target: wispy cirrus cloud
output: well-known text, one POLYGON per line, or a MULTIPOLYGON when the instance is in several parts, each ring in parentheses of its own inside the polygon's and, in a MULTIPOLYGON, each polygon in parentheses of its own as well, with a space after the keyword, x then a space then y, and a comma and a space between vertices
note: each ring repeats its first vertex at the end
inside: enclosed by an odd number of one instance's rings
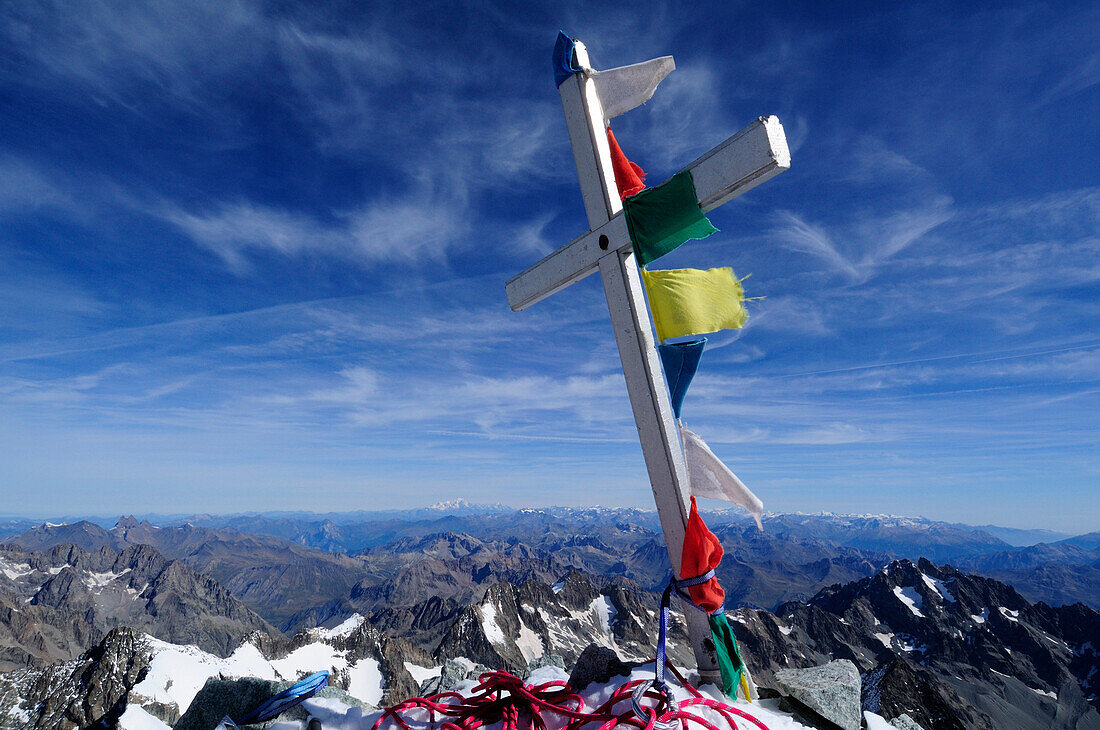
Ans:
MULTIPOLYGON (((200 4, 185 11, 138 4, 120 13, 96 2, 77 16, 59 7, 10 8, 0 20, 0 33, 35 72, 7 80, 47 91, 75 84, 100 100, 142 115, 167 107, 225 124, 222 147, 248 145, 247 135, 236 134, 249 102, 259 101, 251 89, 238 90, 242 78, 267 76, 289 89, 281 103, 322 156, 354 161, 389 179, 382 194, 367 186, 361 196, 324 208, 310 202, 297 206, 256 196, 184 186, 185 193, 154 178, 132 187, 123 179, 101 181, 115 190, 114 200, 103 190, 76 190, 71 180, 51 181, 29 167, 11 168, 0 197, 11 205, 65 205, 69 214, 78 208, 120 206, 169 222, 202 248, 215 252, 236 273, 251 271, 250 258, 266 252, 286 258, 325 257, 358 262, 439 260, 470 231, 467 222, 488 212, 499 216, 504 227, 515 228, 516 211, 491 204, 494 194, 511 189, 513 178, 551 179, 571 163, 567 148, 550 142, 559 131, 552 97, 530 102, 489 77, 474 77, 443 48, 409 42, 400 25, 416 19, 392 17, 388 28, 375 23, 336 32, 322 13, 270 14, 256 3, 200 4), (64 22, 46 32, 39 27, 51 12, 64 22)), ((180 139, 180 146, 209 154, 206 129, 180 139)), ((547 214, 537 209, 519 226, 538 227, 547 214)))
POLYGON ((71 197, 57 186, 39 167, 25 159, 9 155, 0 155, 0 215, 15 213, 24 213, 38 209, 71 209, 73 205, 71 197))
POLYGON ((863 278, 860 269, 846 256, 840 252, 831 235, 820 226, 809 223, 791 211, 780 211, 776 214, 781 225, 772 231, 773 236, 780 242, 795 251, 815 257, 821 260, 831 268, 845 274, 854 282, 863 278))
POLYGON ((821 216, 825 220, 814 220, 808 215, 790 210, 777 210, 774 215, 777 222, 770 232, 778 242, 793 251, 820 260, 828 273, 838 274, 850 284, 863 284, 878 273, 882 266, 954 216, 955 208, 952 198, 940 192, 940 186, 929 172, 872 136, 863 134, 842 146, 841 151, 849 161, 828 183, 850 191, 851 198, 845 211, 832 210, 821 216), (870 187, 877 189, 874 197, 868 193, 870 187))
POLYGON ((200 2, 185 5, 138 3, 122 6, 96 1, 84 3, 77 12, 65 2, 8 5, 0 17, 0 29, 10 52, 36 68, 34 73, 15 73, 15 65, 2 75, 7 83, 38 88, 55 85, 79 88, 98 104, 115 104, 143 114, 149 101, 159 103, 167 97, 193 111, 203 108, 224 89, 264 59, 270 26, 255 4, 233 0, 226 2, 200 2))
MULTIPOLYGON (((602 69, 672 52, 679 65, 648 105, 613 121, 621 144, 658 182, 763 112, 780 115, 794 156, 793 169, 713 214, 724 235, 679 248, 661 266, 733 265, 756 301, 746 329, 712 336, 684 417, 776 509, 834 508, 986 512, 1022 486, 1041 484, 1052 505, 1095 477, 1096 352, 1091 333, 1100 314, 1100 199, 1090 185, 1095 9, 1022 6, 994 10, 917 5, 833 15, 715 2, 693 15, 642 2, 580 9, 538 4, 418 6, 276 5, 252 2, 80 6, 49 1, 0 8, 3 149, 0 153, 0 461, 5 479, 46 505, 110 493, 126 507, 178 497, 184 509, 256 508, 256 495, 280 493, 280 506, 436 499, 444 491, 489 499, 543 493, 549 501, 647 503, 649 491, 599 279, 593 276, 521 314, 507 310, 503 280, 585 229, 583 209, 548 57, 558 23, 588 43, 602 69)), ((1048 525, 1068 519, 1050 508, 1048 525)))
POLYGON ((1055 83, 1043 96, 1040 101, 1040 105, 1048 105, 1069 96, 1080 93, 1100 84, 1100 53, 1094 53, 1082 62, 1078 62, 1055 83))
POLYGON ((155 207, 154 212, 201 246, 213 252, 235 271, 242 273, 249 271, 249 254, 267 252, 290 258, 308 255, 320 255, 363 262, 391 261, 422 262, 426 260, 438 263, 444 259, 449 248, 459 245, 468 230, 463 221, 464 206, 453 200, 434 199, 430 195, 418 200, 377 201, 356 210, 333 213, 328 221, 311 214, 242 202, 222 205, 210 211, 190 212, 171 204, 155 207))

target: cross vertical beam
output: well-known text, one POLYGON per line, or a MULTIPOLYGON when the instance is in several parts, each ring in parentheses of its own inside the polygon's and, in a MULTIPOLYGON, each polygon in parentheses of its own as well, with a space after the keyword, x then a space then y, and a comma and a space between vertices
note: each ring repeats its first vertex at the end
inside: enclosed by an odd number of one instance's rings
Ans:
MULTIPOLYGON (((638 269, 632 249, 613 249, 597 260, 632 408, 671 565, 678 576, 690 498, 686 468, 661 367, 653 337, 638 269)), ((594 232, 622 210, 612 168, 603 109, 593 80, 587 73, 577 73, 558 86, 589 223, 594 232)), ((717 660, 707 618, 700 611, 685 611, 690 642, 696 658, 701 682, 721 684, 717 660)), ((586 48, 578 41, 575 47, 577 66, 591 68, 586 48)))

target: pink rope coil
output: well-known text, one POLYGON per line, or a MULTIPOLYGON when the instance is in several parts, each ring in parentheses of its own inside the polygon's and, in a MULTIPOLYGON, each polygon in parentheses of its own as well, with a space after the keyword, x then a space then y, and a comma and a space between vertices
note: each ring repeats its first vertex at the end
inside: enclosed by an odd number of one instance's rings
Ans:
POLYGON ((479 676, 479 683, 468 698, 454 691, 409 699, 385 709, 370 730, 379 730, 388 719, 401 730, 414 730, 402 714, 418 709, 427 710, 431 726, 435 729, 437 717, 444 720, 437 730, 471 730, 500 721, 502 730, 548 730, 543 711, 565 721, 564 730, 578 730, 591 723, 600 722, 599 730, 612 730, 621 725, 646 730, 678 722, 682 730, 691 730, 689 726, 693 722, 704 730, 723 730, 703 717, 686 711, 691 706, 704 706, 718 713, 732 730, 739 730, 736 718, 746 720, 761 730, 770 730, 759 719, 730 705, 704 696, 669 664, 670 670, 692 697, 675 704, 662 694, 652 690, 644 692, 647 698, 659 700, 657 708, 641 706, 646 717, 640 718, 634 711, 630 696, 645 680, 629 681, 618 687, 599 707, 588 710, 583 699, 564 681, 552 681, 530 686, 514 675, 502 671, 488 672, 479 676), (615 712, 616 705, 626 702, 628 707, 625 711, 615 712))

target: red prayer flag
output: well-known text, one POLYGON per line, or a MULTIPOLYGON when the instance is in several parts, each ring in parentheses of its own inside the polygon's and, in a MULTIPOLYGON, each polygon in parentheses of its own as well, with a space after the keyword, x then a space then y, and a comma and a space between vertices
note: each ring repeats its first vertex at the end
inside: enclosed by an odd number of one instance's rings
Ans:
MULTIPOLYGON (((681 559, 681 580, 702 575, 718 566, 723 556, 724 551, 719 540, 708 528, 698 513, 694 495, 691 499, 690 515, 685 528, 685 536, 681 559)), ((715 577, 697 586, 690 586, 687 590, 694 603, 712 613, 724 605, 724 591, 715 577)))
POLYGON ((621 150, 610 127, 608 127, 607 132, 613 171, 620 198, 624 199, 637 193, 645 188, 645 172, 636 164, 630 161, 621 150))

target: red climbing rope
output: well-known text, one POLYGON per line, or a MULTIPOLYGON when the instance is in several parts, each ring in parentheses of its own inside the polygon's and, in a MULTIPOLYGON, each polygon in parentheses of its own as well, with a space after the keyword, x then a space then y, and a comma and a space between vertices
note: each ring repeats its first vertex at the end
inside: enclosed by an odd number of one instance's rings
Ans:
POLYGON ((766 725, 748 713, 721 702, 705 697, 671 665, 667 667, 692 696, 672 708, 668 696, 650 689, 643 694, 647 698, 659 701, 655 708, 631 703, 632 695, 646 680, 629 681, 617 688, 609 699, 596 708, 588 711, 581 696, 564 681, 552 681, 530 686, 514 675, 500 671, 480 674, 479 683, 468 698, 456 692, 445 692, 427 697, 412 698, 385 709, 371 729, 378 730, 388 718, 402 730, 414 730, 402 714, 415 709, 427 710, 431 727, 436 728, 436 718, 447 718, 438 726, 439 730, 471 730, 500 721, 502 730, 521 730, 520 719, 525 719, 532 730, 547 730, 544 711, 566 721, 563 730, 577 730, 591 723, 600 722, 599 730, 611 730, 621 725, 647 730, 678 727, 689 730, 689 723, 695 723, 705 730, 722 730, 708 720, 685 710, 690 707, 701 705, 718 712, 732 730, 738 730, 737 717, 747 720, 761 730, 769 730, 766 725), (626 711, 615 712, 616 706, 628 702, 626 711), (638 708, 648 717, 641 718, 634 710, 638 708))

